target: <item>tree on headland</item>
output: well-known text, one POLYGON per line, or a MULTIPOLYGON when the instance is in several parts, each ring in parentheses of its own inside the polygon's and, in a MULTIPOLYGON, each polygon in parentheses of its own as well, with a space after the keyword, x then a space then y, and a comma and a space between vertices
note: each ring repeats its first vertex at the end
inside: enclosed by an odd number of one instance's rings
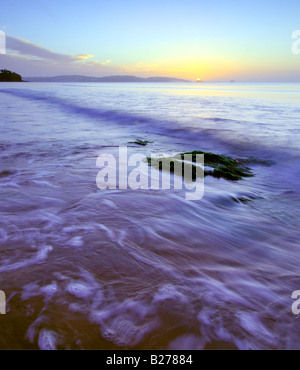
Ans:
POLYGON ((22 82, 22 78, 21 75, 18 74, 5 69, 1 69, 0 72, 0 82, 22 82))

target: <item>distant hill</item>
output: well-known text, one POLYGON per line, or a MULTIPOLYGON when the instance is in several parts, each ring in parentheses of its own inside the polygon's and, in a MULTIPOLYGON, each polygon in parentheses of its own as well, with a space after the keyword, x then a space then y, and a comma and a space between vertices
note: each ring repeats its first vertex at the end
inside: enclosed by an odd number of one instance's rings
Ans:
POLYGON ((62 76, 46 77, 24 77, 24 81, 35 82, 190 82, 182 79, 171 78, 167 77, 155 77, 143 78, 134 76, 120 75, 109 76, 101 77, 93 77, 78 75, 60 75, 62 76))

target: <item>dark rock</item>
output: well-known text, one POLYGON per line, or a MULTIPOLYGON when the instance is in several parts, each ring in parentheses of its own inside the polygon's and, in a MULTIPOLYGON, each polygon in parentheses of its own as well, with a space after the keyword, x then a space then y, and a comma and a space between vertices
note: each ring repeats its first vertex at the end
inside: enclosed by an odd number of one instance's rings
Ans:
POLYGON ((145 140, 145 141, 138 139, 138 140, 131 142, 128 143, 133 143, 138 145, 145 146, 149 143, 152 143, 149 141, 145 140))
POLYGON ((225 156, 212 153, 208 152, 198 151, 191 151, 193 152, 180 153, 178 156, 166 158, 161 158, 153 159, 149 157, 147 158, 148 164, 156 167, 157 169, 162 170, 162 160, 169 161, 170 173, 176 173, 176 169, 179 168, 174 164, 177 162, 181 162, 182 166, 180 169, 180 174, 184 175, 184 165, 183 161, 186 155, 192 155, 192 162, 191 164, 185 163, 185 167, 188 165, 192 167, 192 177, 194 181, 196 179, 197 167, 193 163, 196 163, 197 154, 204 154, 204 176, 211 176, 217 178, 223 178, 227 180, 235 181, 240 180, 244 177, 250 177, 254 176, 251 171, 250 168, 245 165, 245 160, 242 161, 225 156))

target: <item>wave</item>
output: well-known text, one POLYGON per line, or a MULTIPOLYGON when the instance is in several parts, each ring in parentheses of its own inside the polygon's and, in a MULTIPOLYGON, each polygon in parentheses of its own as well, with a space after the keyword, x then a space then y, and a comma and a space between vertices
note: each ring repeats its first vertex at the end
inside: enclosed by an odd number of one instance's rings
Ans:
POLYGON ((48 254, 53 250, 52 246, 45 245, 47 246, 43 246, 39 247, 36 254, 30 258, 25 260, 9 264, 5 264, 0 267, 0 273, 3 272, 7 272, 17 270, 21 268, 30 266, 34 264, 39 264, 44 262, 48 258, 48 254))
POLYGON ((98 108, 84 107, 75 102, 70 101, 45 92, 38 92, 27 89, 2 89, 0 92, 12 95, 21 98, 53 105, 62 111, 90 118, 98 123, 106 123, 121 125, 126 127, 130 127, 143 133, 151 133, 155 135, 179 138, 188 142, 192 150, 199 149, 216 151, 222 154, 230 154, 237 157, 242 156, 256 158, 263 160, 271 160, 276 162, 280 162, 293 159, 297 162, 300 158, 300 154, 298 149, 284 146, 268 144, 264 138, 258 139, 256 134, 252 137, 246 136, 245 131, 241 132, 235 128, 242 123, 248 124, 240 120, 229 119, 224 117, 197 117, 197 125, 193 122, 185 122, 183 124, 175 120, 159 119, 152 117, 140 115, 119 110, 110 110, 98 108), (228 127, 222 128, 216 125, 207 129, 207 122, 232 124, 228 127))

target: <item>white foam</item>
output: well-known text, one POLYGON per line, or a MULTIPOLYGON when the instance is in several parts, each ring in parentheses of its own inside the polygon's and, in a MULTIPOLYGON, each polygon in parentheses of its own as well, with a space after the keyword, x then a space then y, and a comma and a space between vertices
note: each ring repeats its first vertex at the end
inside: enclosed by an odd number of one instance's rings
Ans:
POLYGON ((178 337, 169 343, 168 349, 173 350, 200 350, 205 348, 206 343, 205 339, 193 334, 186 334, 178 337))
POLYGON ((73 225, 71 226, 67 226, 63 228, 63 232, 66 233, 79 232, 79 233, 83 231, 90 231, 94 230, 94 226, 77 225, 73 225))
POLYGON ((160 324, 159 318, 152 313, 152 307, 147 306, 141 302, 139 302, 129 299, 127 299, 121 303, 109 305, 104 309, 95 311, 92 310, 90 314, 90 320, 92 323, 100 325, 100 330, 103 337, 119 346, 134 346, 141 342, 146 335, 157 328, 160 324))
POLYGON ((53 276, 58 280, 63 281, 70 279, 68 277, 63 275, 59 272, 55 272, 54 274, 53 272, 53 276))
POLYGON ((95 294, 93 298, 93 302, 92 306, 93 310, 94 308, 98 308, 102 304, 104 299, 104 295, 102 290, 98 290, 95 294))
POLYGON ((30 265, 42 263, 47 259, 49 253, 53 250, 53 246, 44 245, 46 246, 39 247, 37 252, 32 258, 22 261, 14 263, 0 267, 0 272, 5 272, 17 270, 21 268, 30 266, 30 265))
POLYGON ((94 291, 94 288, 83 282, 70 282, 66 288, 66 291, 71 294, 78 298, 85 299, 91 297, 94 291))
POLYGON ((231 342, 233 337, 220 323, 220 327, 216 328, 215 327, 215 331, 219 339, 225 342, 231 342))
POLYGON ((274 337, 268 330, 264 325, 259 318, 259 315, 256 313, 243 312, 238 315, 240 322, 241 325, 248 333, 252 335, 257 339, 258 339, 263 342, 267 342, 269 344, 273 343, 274 339, 274 337))
MULTIPOLYGON (((38 327, 42 324, 47 321, 47 317, 45 315, 41 315, 37 317, 37 318, 29 327, 26 334, 26 338, 28 338, 31 343, 33 342, 37 332, 37 327, 38 327)), ((43 308, 42 313, 44 310, 43 308)))
POLYGON ((76 236, 72 238, 68 243, 68 244, 73 246, 76 247, 82 247, 84 243, 83 242, 81 237, 80 236, 76 236))
POLYGON ((40 248, 39 247, 38 252, 36 258, 34 259, 36 263, 42 263, 47 259, 48 255, 53 249, 53 247, 51 246, 44 246, 40 248))
POLYGON ((57 291, 57 284, 54 280, 52 283, 48 285, 41 288, 40 291, 45 297, 45 301, 47 301, 51 300, 53 296, 54 296, 57 291))
POLYGON ((114 232, 115 231, 113 231, 104 225, 100 224, 97 226, 102 230, 106 231, 107 234, 109 238, 113 241, 117 240, 116 239, 116 236, 114 232))
POLYGON ((55 350, 56 348, 57 338, 58 340, 57 334, 53 331, 45 329, 42 329, 39 333, 38 344, 40 349, 43 350, 55 350))
POLYGON ((118 210, 118 207, 113 201, 106 199, 104 199, 101 203, 111 208, 116 210, 117 208, 118 210))
POLYGON ((54 188, 59 188, 59 186, 54 185, 48 182, 49 181, 41 180, 32 180, 33 183, 37 185, 46 186, 44 185, 54 188))
POLYGON ((33 282, 33 283, 28 284, 23 287, 23 290, 21 295, 21 299, 23 300, 27 300, 33 297, 40 295, 40 287, 37 283, 33 282))
POLYGON ((166 285, 161 286, 153 298, 153 303, 163 302, 164 301, 169 300, 173 300, 178 301, 184 303, 186 303, 188 300, 186 296, 180 292, 178 290, 175 286, 170 284, 166 284, 166 285))
POLYGON ((4 229, 0 228, 0 237, 2 242, 5 242, 8 238, 8 234, 4 229))
POLYGON ((135 346, 141 341, 148 330, 145 330, 147 325, 139 326, 135 325, 134 323, 128 320, 120 318, 115 318, 110 324, 110 326, 103 326, 101 329, 103 337, 111 341, 120 346, 135 346))
POLYGON ((91 323, 96 324, 102 325, 104 322, 104 320, 109 318, 111 314, 110 310, 108 309, 106 310, 97 310, 99 311, 92 310, 89 317, 91 323))
POLYGON ((21 186, 17 184, 19 183, 14 182, 10 181, 12 182, 2 183, 0 183, 0 186, 5 187, 15 187, 19 188, 21 186))
POLYGON ((75 303, 73 303, 69 305, 69 310, 73 312, 77 312, 81 313, 85 311, 85 309, 82 305, 75 303))

